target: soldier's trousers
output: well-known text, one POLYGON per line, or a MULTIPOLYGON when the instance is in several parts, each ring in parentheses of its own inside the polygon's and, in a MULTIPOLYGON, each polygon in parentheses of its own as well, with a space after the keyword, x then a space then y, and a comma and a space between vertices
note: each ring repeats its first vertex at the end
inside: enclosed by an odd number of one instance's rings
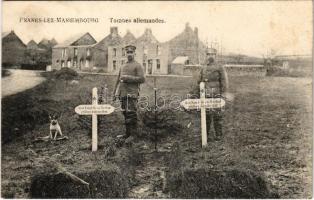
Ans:
POLYGON ((128 137, 132 135, 135 136, 137 133, 137 125, 138 121, 137 114, 137 98, 131 97, 122 97, 121 100, 121 106, 123 110, 123 114, 125 119, 126 135, 128 137))
POLYGON ((215 132, 215 137, 220 137, 222 136, 222 132, 223 116, 223 112, 219 109, 215 109, 207 111, 206 112, 206 124, 207 128, 208 138, 213 138, 209 135, 211 124, 213 121, 213 125, 215 132))

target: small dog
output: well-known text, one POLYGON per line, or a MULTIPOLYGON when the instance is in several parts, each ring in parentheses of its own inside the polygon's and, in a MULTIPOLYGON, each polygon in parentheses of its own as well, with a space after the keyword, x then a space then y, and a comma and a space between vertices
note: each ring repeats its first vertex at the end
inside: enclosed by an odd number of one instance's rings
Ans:
POLYGON ((61 128, 59 124, 56 116, 55 115, 51 116, 49 114, 50 124, 50 134, 49 136, 51 140, 52 138, 52 132, 54 132, 54 138, 52 139, 56 140, 57 135, 60 134, 61 137, 62 135, 62 133, 61 128))

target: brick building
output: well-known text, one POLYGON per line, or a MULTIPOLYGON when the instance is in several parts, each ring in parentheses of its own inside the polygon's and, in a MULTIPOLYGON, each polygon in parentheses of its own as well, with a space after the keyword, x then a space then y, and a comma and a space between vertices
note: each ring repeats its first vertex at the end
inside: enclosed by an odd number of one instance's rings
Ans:
POLYGON ((168 44, 158 42, 158 41, 154 36, 151 29, 146 29, 144 33, 136 40, 137 51, 136 52, 136 58, 142 65, 146 74, 168 74, 168 44))
POLYGON ((54 46, 52 50, 52 69, 60 69, 63 67, 67 67, 83 71, 90 71, 94 69, 101 68, 103 67, 101 60, 103 59, 105 55, 103 50, 94 46, 97 44, 96 40, 92 37, 90 33, 86 33, 84 34, 80 34, 70 38, 63 43, 58 45, 54 46))
POLYGON ((184 31, 179 34, 169 41, 167 42, 169 49, 169 63, 171 63, 177 58, 175 57, 183 56, 187 56, 189 59, 190 64, 203 64, 205 60, 205 54, 206 46, 199 40, 198 33, 198 28, 195 27, 194 30, 190 27, 189 23, 186 23, 184 31))
POLYGON ((21 66, 24 62, 25 58, 25 54, 26 46, 20 38, 16 35, 14 31, 9 32, 5 33, 2 36, 2 66, 4 67, 8 67, 12 66, 21 67, 21 66))
POLYGON ((205 45, 199 40, 197 27, 193 30, 187 23, 184 31, 174 38, 167 42, 160 43, 153 34, 151 29, 147 28, 141 36, 137 38, 129 31, 122 37, 119 33, 117 27, 110 27, 110 33, 103 39, 97 43, 96 42, 89 33, 72 38, 61 45, 56 45, 53 49, 52 63, 53 69, 59 69, 66 66, 85 71, 93 69, 104 72, 117 74, 119 70, 127 61, 124 48, 127 45, 132 44, 136 46, 136 51, 135 60, 141 64, 146 74, 168 74, 179 70, 171 69, 171 63, 178 57, 188 57, 191 66, 200 64, 204 62, 205 54, 205 45))
POLYGON ((122 54, 123 42, 123 38, 119 35, 117 27, 111 27, 110 30, 110 34, 103 39, 95 45, 95 48, 100 49, 104 52, 104 56, 99 58, 97 61, 99 64, 101 61, 103 68, 104 72, 110 72, 114 73, 117 72, 120 67, 121 63, 122 54))
POLYGON ((107 72, 114 73, 118 73, 120 67, 124 65, 127 61, 124 48, 127 45, 131 44, 136 46, 136 51, 135 60, 141 64, 146 74, 168 74, 168 51, 167 44, 163 44, 159 42, 152 33, 152 29, 146 29, 144 33, 140 37, 136 39, 131 32, 127 31, 126 35, 122 38, 118 33, 117 27, 111 27, 111 31, 110 35, 105 38, 102 46, 105 47, 107 54, 107 72))

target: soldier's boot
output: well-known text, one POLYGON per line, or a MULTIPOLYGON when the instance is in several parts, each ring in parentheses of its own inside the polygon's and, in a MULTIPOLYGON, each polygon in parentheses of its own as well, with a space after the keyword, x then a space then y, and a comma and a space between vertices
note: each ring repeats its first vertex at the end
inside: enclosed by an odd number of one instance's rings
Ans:
POLYGON ((131 130, 129 123, 130 125, 128 114, 126 111, 123 111, 124 118, 125 120, 124 119, 125 123, 125 130, 126 128, 125 134, 121 137, 124 139, 128 138, 131 134, 130 128, 131 130))
POLYGON ((131 134, 133 137, 137 137, 139 136, 138 131, 138 121, 137 114, 136 112, 132 112, 130 113, 131 123, 131 134))
POLYGON ((221 140, 222 138, 222 130, 223 118, 221 114, 222 113, 218 113, 214 115, 213 118, 214 123, 215 135, 215 140, 221 140))
POLYGON ((137 113, 133 111, 128 111, 130 112, 126 112, 125 119, 126 131, 126 135, 127 137, 131 136, 136 137, 137 135, 137 113))

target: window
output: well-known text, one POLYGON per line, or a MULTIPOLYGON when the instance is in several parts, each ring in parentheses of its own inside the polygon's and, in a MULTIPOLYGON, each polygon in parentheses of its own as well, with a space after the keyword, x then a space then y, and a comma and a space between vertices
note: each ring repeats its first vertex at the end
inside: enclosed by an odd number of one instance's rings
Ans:
POLYGON ((62 49, 61 53, 61 57, 64 58, 66 54, 66 49, 62 49))
POLYGON ((87 60, 89 59, 85 60, 85 67, 88 68, 89 68, 89 60, 87 60))
POLYGON ((157 64, 157 70, 160 70, 160 60, 158 59, 156 60, 157 64))
POLYGON ((143 50, 144 54, 146 54, 147 56, 148 50, 146 46, 143 46, 143 50))
POLYGON ((152 67, 152 59, 149 59, 148 62, 148 66, 151 67, 152 67))
POLYGON ((116 57, 117 55, 117 49, 115 48, 113 48, 113 57, 116 57))
POLYGON ((67 49, 64 49, 64 57, 68 56, 67 55, 67 49))
POLYGON ((121 65, 122 67, 125 63, 125 61, 123 60, 121 60, 121 65))
POLYGON ((152 74, 152 68, 153 62, 150 58, 148 61, 148 74, 152 74))
POLYGON ((75 67, 76 69, 77 65, 77 61, 75 60, 73 60, 73 67, 75 67))
POLYGON ((83 67, 83 59, 81 59, 80 62, 80 68, 83 67))
POLYGON ((122 56, 125 56, 125 50, 126 49, 122 48, 122 56))
POLYGON ((77 56, 78 54, 78 49, 76 48, 74 48, 74 56, 77 56))
POLYGON ((87 56, 90 56, 90 49, 88 47, 87 52, 87 56))
POLYGON ((159 45, 157 45, 156 49, 156 53, 157 55, 161 55, 161 49, 159 45))
POLYGON ((146 73, 146 63, 144 59, 143 64, 144 73, 146 73))
POLYGON ((113 64, 113 70, 115 71, 117 66, 116 65, 116 61, 114 59, 113 64))

